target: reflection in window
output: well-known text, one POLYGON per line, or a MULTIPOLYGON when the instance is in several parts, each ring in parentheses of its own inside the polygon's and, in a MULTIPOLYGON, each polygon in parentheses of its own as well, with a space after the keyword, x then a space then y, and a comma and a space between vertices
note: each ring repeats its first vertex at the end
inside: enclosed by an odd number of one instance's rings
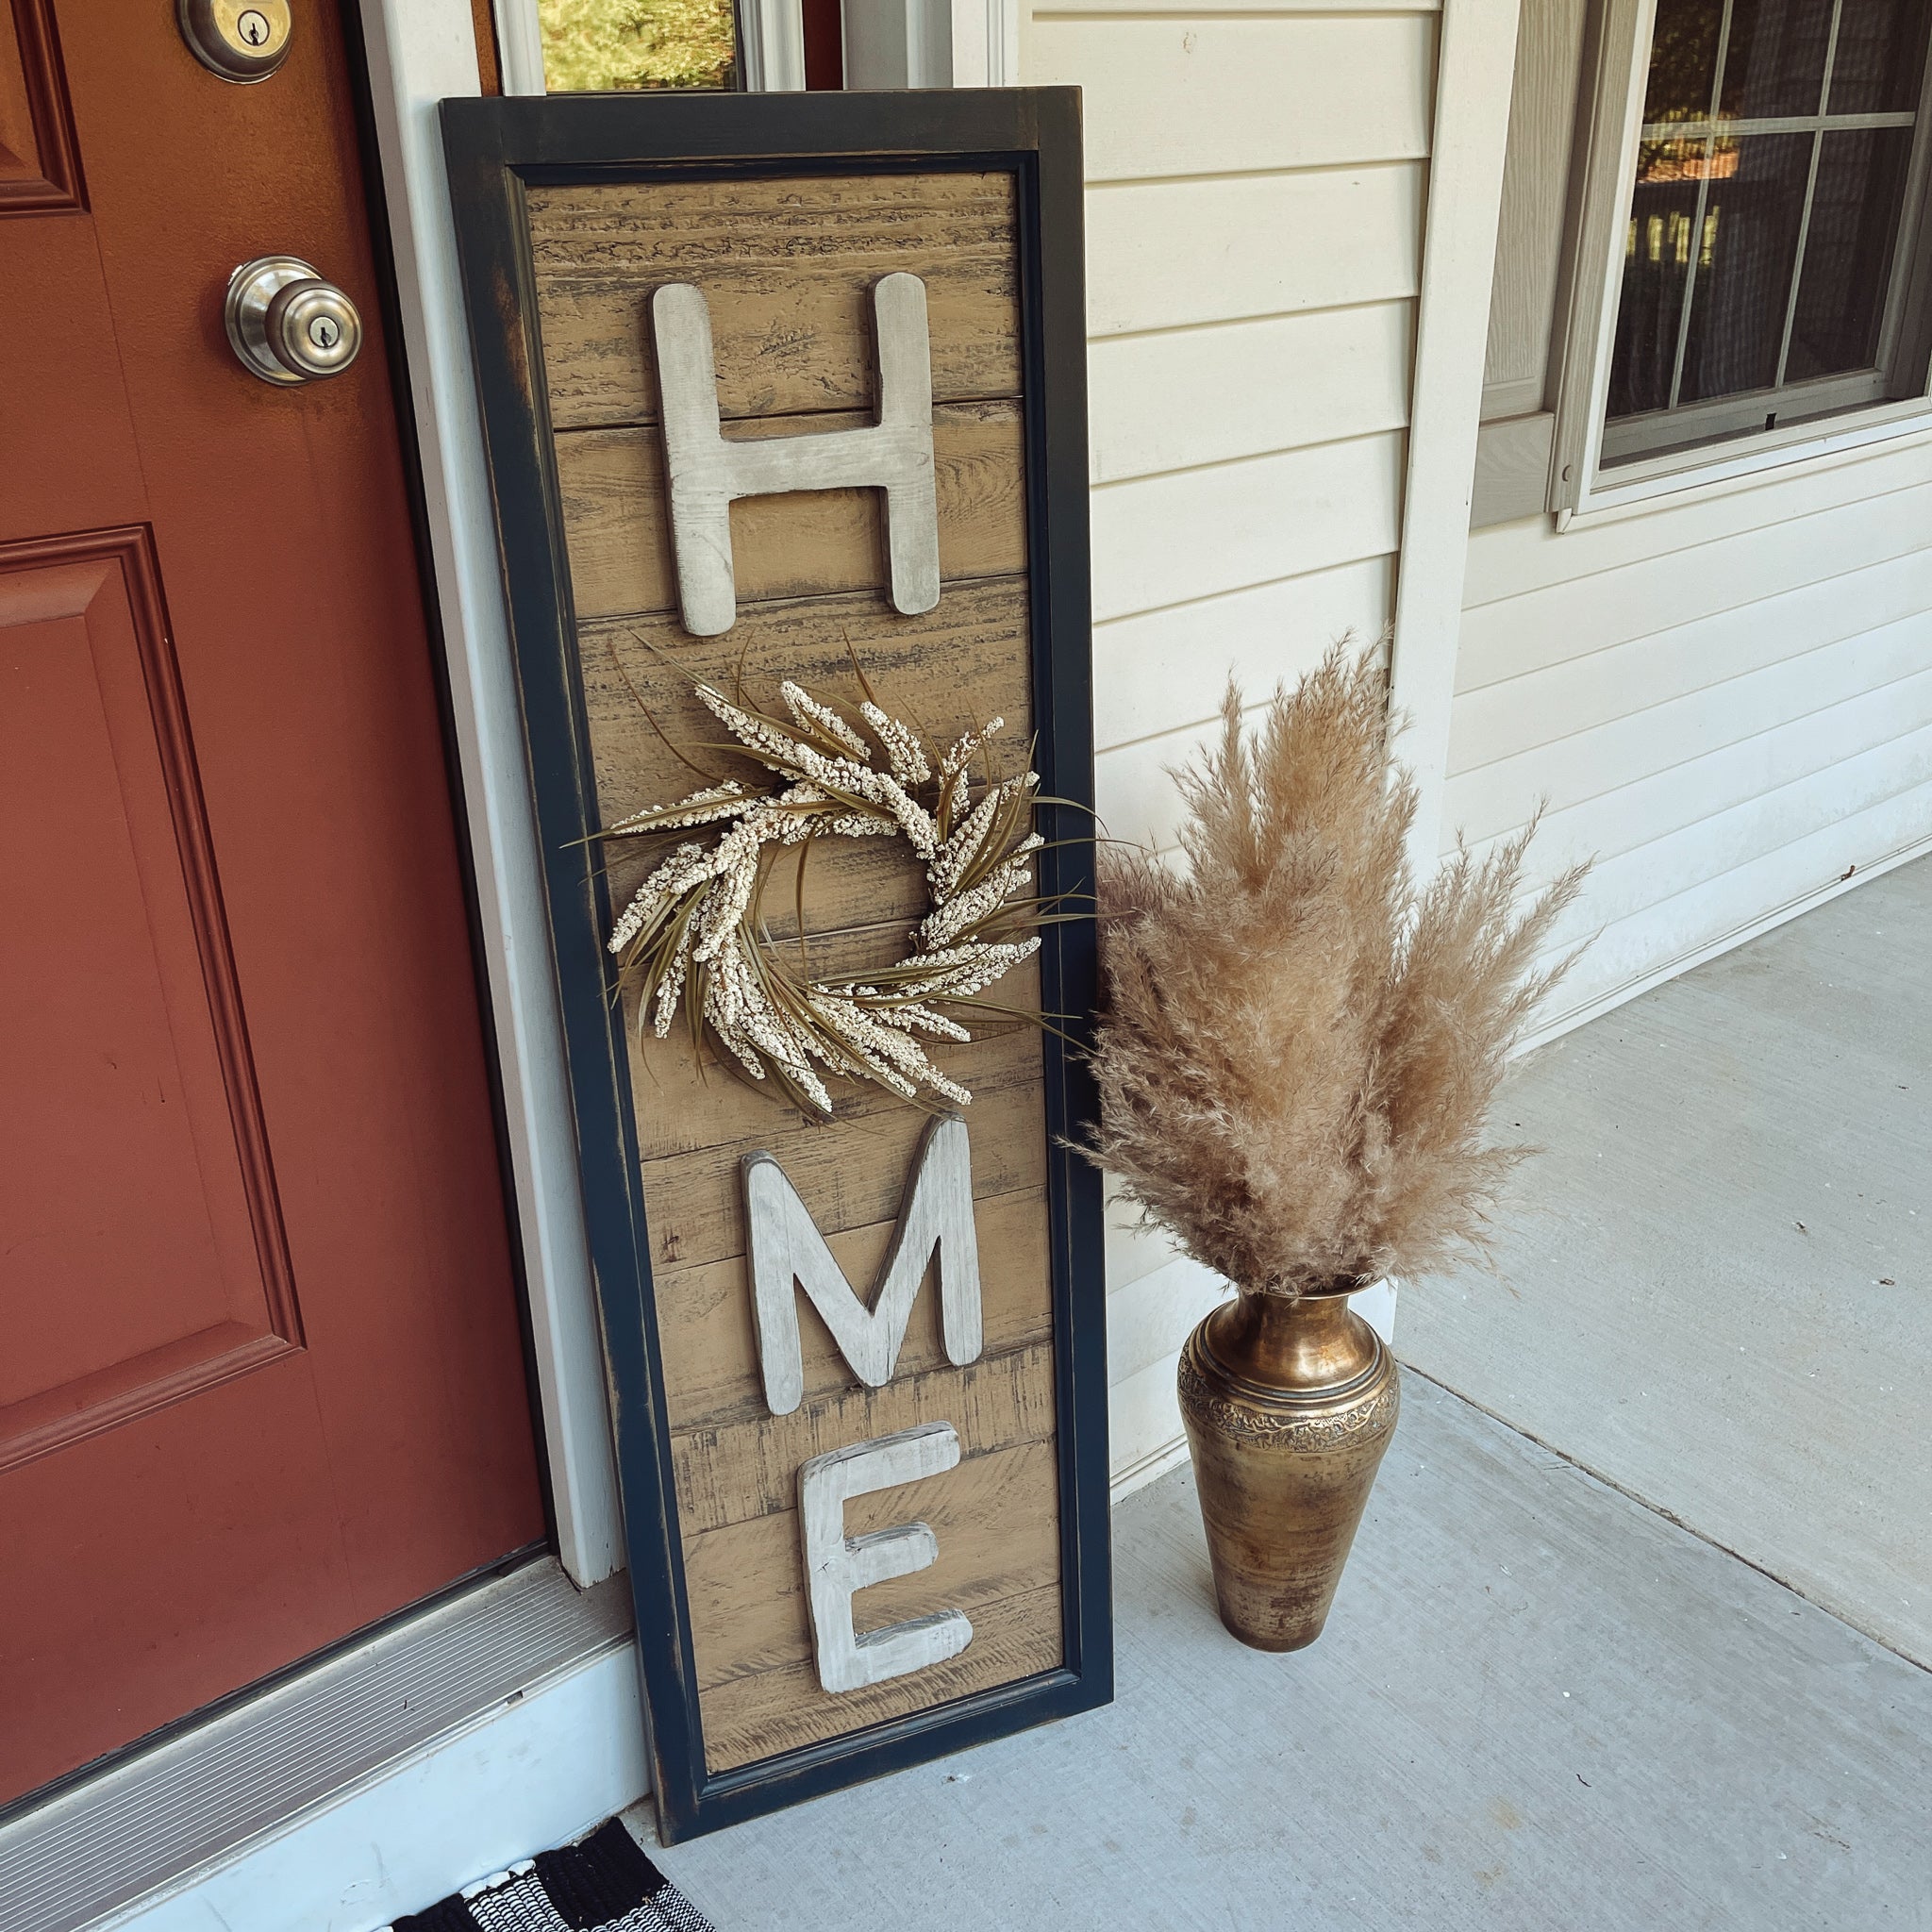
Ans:
MULTIPOLYGON (((1629 212, 1607 414, 1612 425, 1640 415, 1658 417, 1646 447, 1774 426, 1780 412, 1798 416, 1873 398, 1793 388, 1875 371, 1895 296, 1898 242, 1918 123, 1930 0, 1657 0, 1636 178, 1629 212)), ((1645 453, 1628 433, 1607 441, 1606 457, 1645 453)))
POLYGON ((552 92, 647 89, 729 89, 735 85, 736 36, 732 0, 539 0, 546 87, 552 92))

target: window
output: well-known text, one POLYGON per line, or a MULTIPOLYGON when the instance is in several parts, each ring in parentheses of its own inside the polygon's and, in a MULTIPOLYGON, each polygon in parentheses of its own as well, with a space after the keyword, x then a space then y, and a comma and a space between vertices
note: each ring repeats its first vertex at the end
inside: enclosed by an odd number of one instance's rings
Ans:
MULTIPOLYGON (((1763 432, 1884 400, 1896 392, 1910 253, 1900 247, 1921 119, 1928 0, 1657 0, 1628 210, 1605 412, 1604 464, 1763 432)), ((1911 388, 1924 389, 1923 357, 1909 370, 1911 388)))
POLYGON ((1932 0, 1525 0, 1519 31, 1472 522, 1481 525, 1551 508, 1561 516, 1782 461, 1826 438, 1867 440, 1932 414, 1932 108, 1926 65, 1932 0))
POLYGON ((539 0, 545 84, 549 92, 644 89, 730 89, 736 84, 737 35, 732 0, 539 0))
POLYGON ((493 0, 511 91, 572 92, 684 89, 766 92, 1008 84, 1017 44, 1018 0, 493 0))

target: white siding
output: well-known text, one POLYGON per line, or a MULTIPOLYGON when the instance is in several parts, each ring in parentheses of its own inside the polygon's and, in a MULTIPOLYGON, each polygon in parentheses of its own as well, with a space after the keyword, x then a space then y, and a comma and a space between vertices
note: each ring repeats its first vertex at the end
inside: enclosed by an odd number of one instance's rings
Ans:
POLYGON ((1446 822, 1480 843, 1507 833, 1543 804, 1539 871, 1593 854, 1598 868, 1558 939, 1593 941, 1545 1020, 1550 1028, 1573 1023, 1806 905, 1847 879, 1932 841, 1932 440, 1921 438, 1836 465, 1558 534, 1543 517, 1473 535, 1450 749, 1446 822))
MULTIPOLYGON (((1085 102, 1098 779, 1102 818, 1115 835, 1170 844, 1174 818, 1168 767, 1186 758, 1215 716, 1230 671, 1257 702, 1307 667, 1340 634, 1379 635, 1393 614, 1438 19, 1430 0, 1231 5, 1227 0, 1054 0, 1025 23, 1024 79, 1082 86, 1085 102)), ((1178 1443, 1173 1363, 1184 1335, 1222 1291, 1205 1271, 1117 1224, 1108 1234, 1109 1343, 1115 1476, 1131 1480, 1160 1466, 1178 1443)))

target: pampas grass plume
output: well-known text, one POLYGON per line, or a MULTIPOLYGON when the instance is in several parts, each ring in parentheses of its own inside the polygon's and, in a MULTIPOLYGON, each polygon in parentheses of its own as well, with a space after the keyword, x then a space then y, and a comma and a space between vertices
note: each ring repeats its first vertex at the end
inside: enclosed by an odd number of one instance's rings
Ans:
POLYGON ((1422 1277, 1487 1253, 1497 1192, 1527 1148, 1486 1144, 1484 1124, 1511 1044, 1571 960, 1537 971, 1534 963, 1555 920, 1578 893, 1585 867, 1566 872, 1519 912, 1530 826, 1477 859, 1463 846, 1418 893, 1404 855, 1418 799, 1412 779, 1391 764, 1381 653, 1342 643, 1291 693, 1279 691, 1256 729, 1243 729, 1241 694, 1229 684, 1219 741, 1176 779, 1186 810, 1180 868, 1131 848, 1108 847, 1099 880, 1106 1000, 1092 1058, 1102 1102, 1091 1156, 1114 1174, 1125 1197, 1195 1258, 1240 1286, 1291 1296, 1389 1276, 1422 1277))

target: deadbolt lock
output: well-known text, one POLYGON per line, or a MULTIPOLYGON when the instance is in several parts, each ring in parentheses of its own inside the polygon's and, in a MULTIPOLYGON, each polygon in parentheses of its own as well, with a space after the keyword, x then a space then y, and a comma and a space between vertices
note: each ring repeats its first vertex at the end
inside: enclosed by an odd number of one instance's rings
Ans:
POLYGON ((230 276, 224 307, 228 340, 244 367, 266 382, 289 386, 330 376, 349 367, 360 349, 361 325, 356 306, 341 289, 323 279, 311 265, 294 257, 270 256, 241 264, 230 276))
POLYGON ((178 17, 181 33, 192 52, 206 67, 225 79, 244 84, 265 79, 278 69, 288 55, 292 25, 289 0, 178 0, 178 17))

